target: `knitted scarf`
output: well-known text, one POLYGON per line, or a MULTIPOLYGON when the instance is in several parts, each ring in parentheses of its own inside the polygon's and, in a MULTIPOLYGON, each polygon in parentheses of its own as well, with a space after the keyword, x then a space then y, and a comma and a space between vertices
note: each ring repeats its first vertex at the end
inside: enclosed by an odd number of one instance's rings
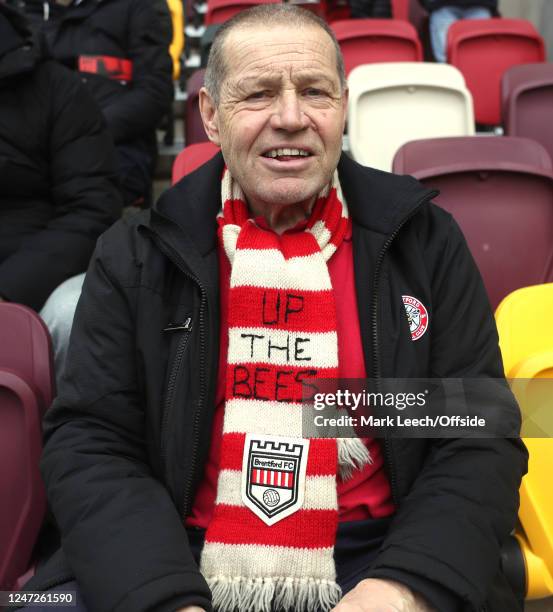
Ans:
POLYGON ((212 591, 214 609, 221 612, 286 610, 328 612, 340 599, 333 554, 338 520, 336 477, 344 477, 371 460, 365 445, 358 439, 302 438, 302 382, 308 378, 338 378, 338 354, 336 310, 327 262, 341 244, 350 222, 336 172, 331 183, 317 198, 305 230, 280 234, 259 227, 251 217, 241 189, 225 168, 222 184, 222 210, 218 217, 219 237, 231 265, 228 313, 229 339, 223 433, 215 509, 207 530, 200 568, 212 591))

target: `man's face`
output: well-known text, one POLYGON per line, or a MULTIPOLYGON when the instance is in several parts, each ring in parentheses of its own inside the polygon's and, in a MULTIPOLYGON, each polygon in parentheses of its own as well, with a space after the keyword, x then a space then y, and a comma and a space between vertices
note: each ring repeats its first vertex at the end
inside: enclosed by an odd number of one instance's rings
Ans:
POLYGON ((244 191, 249 202, 273 206, 282 206, 312 201, 323 187, 329 182, 337 165, 341 150, 348 95, 341 91, 333 43, 327 33, 315 26, 305 28, 278 26, 274 27, 250 26, 231 32, 224 44, 227 72, 220 93, 220 106, 215 107, 204 90, 201 104, 205 127, 212 141, 221 146, 227 166, 244 191))

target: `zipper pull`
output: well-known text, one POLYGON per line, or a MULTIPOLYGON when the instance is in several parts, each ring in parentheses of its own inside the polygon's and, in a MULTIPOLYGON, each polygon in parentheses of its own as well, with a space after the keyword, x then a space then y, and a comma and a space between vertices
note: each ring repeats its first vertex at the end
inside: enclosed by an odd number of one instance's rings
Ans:
POLYGON ((163 332, 186 331, 191 331, 192 327, 192 321, 191 317, 187 317, 182 323, 169 323, 167 327, 163 329, 163 332))
POLYGON ((43 18, 44 22, 49 20, 50 12, 49 0, 44 0, 43 3, 43 18))

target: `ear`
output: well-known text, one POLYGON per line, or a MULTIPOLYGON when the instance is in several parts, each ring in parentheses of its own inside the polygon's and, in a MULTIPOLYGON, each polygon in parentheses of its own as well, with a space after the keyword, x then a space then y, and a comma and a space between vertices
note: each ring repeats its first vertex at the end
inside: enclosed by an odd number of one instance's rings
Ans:
POLYGON ((349 98, 349 90, 346 86, 345 88, 342 95, 342 102, 344 111, 343 114, 344 119, 343 120, 343 125, 342 132, 343 130, 344 132, 347 119, 348 104, 349 98))
POLYGON ((218 113, 216 105, 205 87, 201 87, 199 94, 199 106, 203 124, 207 135, 210 141, 219 146, 221 145, 220 140, 218 121, 218 113))

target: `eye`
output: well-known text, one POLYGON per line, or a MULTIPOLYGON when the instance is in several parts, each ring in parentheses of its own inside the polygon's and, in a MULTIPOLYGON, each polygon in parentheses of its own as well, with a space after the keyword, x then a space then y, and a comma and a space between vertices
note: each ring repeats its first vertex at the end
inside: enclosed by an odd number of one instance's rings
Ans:
POLYGON ((307 96, 312 97, 319 97, 327 95, 325 91, 317 88, 312 87, 307 89, 304 92, 307 96))
POLYGON ((260 100, 265 98, 268 94, 269 93, 265 90, 261 90, 263 91, 257 91, 252 93, 247 96, 246 100, 260 100))

